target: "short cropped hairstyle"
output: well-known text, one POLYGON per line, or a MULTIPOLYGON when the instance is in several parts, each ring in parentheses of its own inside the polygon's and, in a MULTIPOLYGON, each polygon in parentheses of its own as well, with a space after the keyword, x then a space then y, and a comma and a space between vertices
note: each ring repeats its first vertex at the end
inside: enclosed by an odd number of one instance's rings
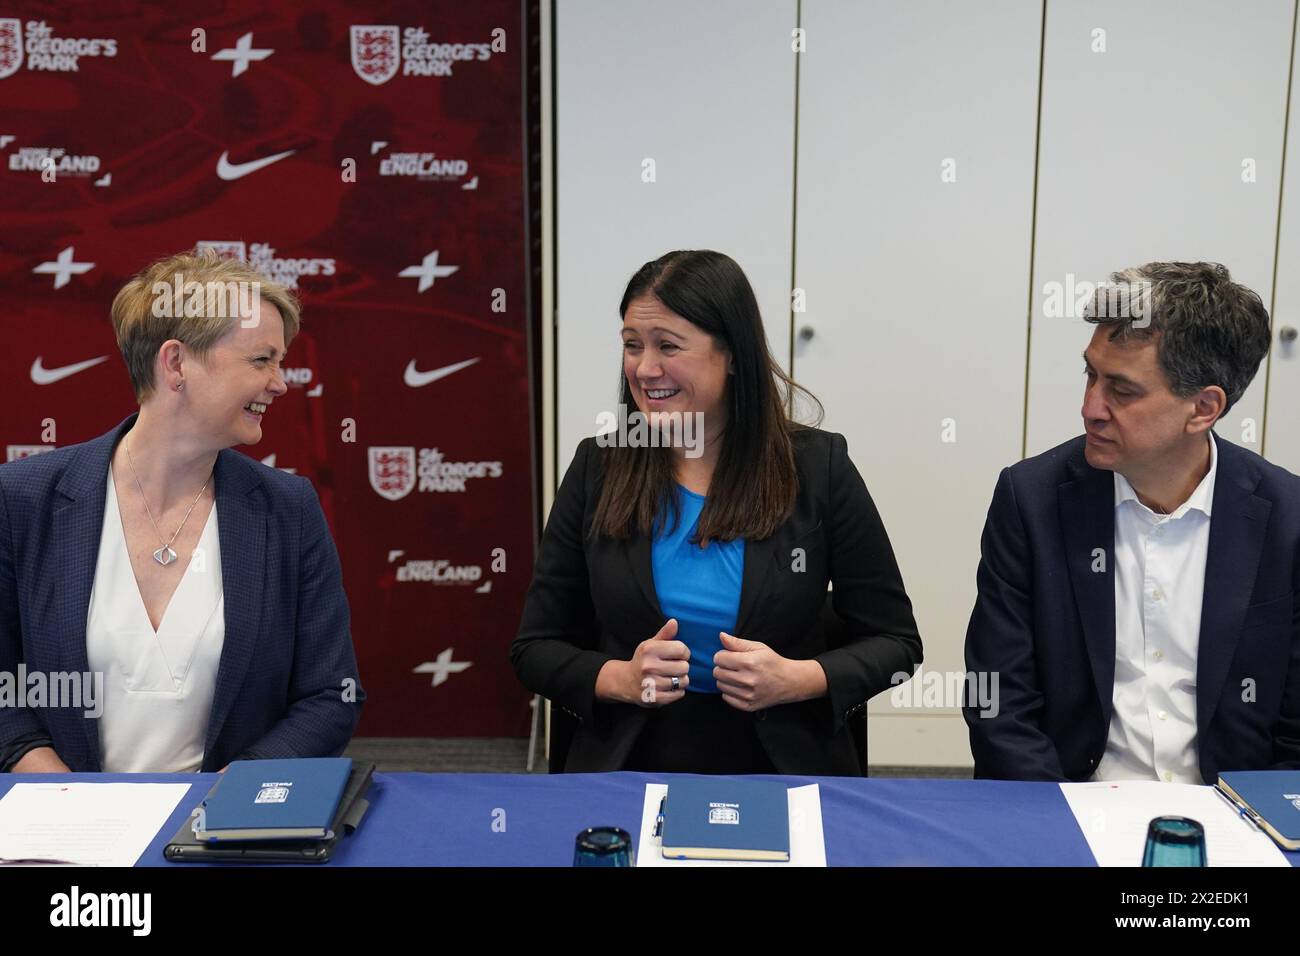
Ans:
POLYGON ((123 286, 112 303, 111 316, 117 340, 139 403, 154 394, 154 367, 161 345, 172 338, 181 341, 202 359, 216 342, 246 314, 250 305, 259 299, 276 307, 283 321, 286 349, 300 327, 300 306, 294 294, 240 260, 224 259, 211 249, 174 254, 152 263, 123 286))
POLYGON ((1223 389, 1227 399, 1224 414, 1242 397, 1271 344, 1270 316, 1258 294, 1231 279, 1228 269, 1217 263, 1154 262, 1112 273, 1113 288, 1099 287, 1084 318, 1090 323, 1114 326, 1109 339, 1156 338, 1157 360, 1174 394, 1184 399, 1213 384, 1223 389))

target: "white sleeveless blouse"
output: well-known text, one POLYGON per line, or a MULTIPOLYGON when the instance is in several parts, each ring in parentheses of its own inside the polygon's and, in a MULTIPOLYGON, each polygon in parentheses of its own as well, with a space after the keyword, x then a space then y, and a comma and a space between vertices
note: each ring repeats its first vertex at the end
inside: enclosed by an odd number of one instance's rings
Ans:
POLYGON ((212 507, 201 537, 155 633, 134 577, 110 466, 99 550, 85 633, 90 671, 104 674, 104 704, 98 727, 102 770, 106 772, 190 772, 200 770, 224 638, 224 604, 216 503, 212 507))

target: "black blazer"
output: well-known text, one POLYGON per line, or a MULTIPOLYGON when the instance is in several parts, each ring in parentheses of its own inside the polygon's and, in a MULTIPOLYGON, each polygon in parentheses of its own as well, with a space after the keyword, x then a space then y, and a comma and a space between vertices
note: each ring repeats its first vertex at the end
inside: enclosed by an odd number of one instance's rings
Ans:
MULTIPOLYGON (((1114 503, 1113 472, 1090 467, 1085 458, 1083 436, 1001 472, 983 534, 977 599, 966 637, 966 668, 999 673, 999 707, 996 717, 980 717, 977 708, 965 707, 977 777, 1059 781, 1089 779, 1104 754, 1112 715, 1115 660, 1114 503), (1094 549, 1104 549, 1105 565, 1094 572, 1094 549)), ((1204 783, 1213 784, 1221 771, 1300 767, 1300 492, 1300 478, 1217 436, 1218 459, 1209 536, 1196 677, 1198 758, 1204 783)))
MULTIPOLYGON (((855 775, 862 773, 846 721, 901 672, 910 676, 922 659, 921 641, 887 534, 841 434, 799 427, 793 436, 799 491, 792 515, 769 539, 746 541, 736 636, 765 643, 788 659, 817 659, 827 674, 828 697, 769 708, 756 714, 755 728, 773 764, 782 774, 855 775), (828 583, 833 583, 832 601, 848 640, 832 647, 820 620, 828 583), (804 570, 794 571, 794 548, 805 549, 804 570)), ((524 686, 548 698, 579 720, 564 769, 569 772, 614 771, 622 768, 651 711, 636 705, 596 701, 595 688, 597 673, 608 659, 631 660, 637 645, 653 636, 666 621, 657 600, 651 562, 651 539, 638 533, 624 540, 588 536, 602 484, 601 450, 593 437, 582 441, 558 491, 548 520, 511 659, 524 686)))

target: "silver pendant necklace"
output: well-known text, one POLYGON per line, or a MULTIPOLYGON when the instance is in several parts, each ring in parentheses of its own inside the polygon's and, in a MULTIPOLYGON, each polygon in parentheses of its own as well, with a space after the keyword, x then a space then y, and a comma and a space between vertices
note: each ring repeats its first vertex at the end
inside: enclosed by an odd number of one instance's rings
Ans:
MULTIPOLYGON (((212 478, 211 474, 189 507, 180 525, 168 540, 158 549, 153 552, 153 557, 157 563, 163 566, 171 565, 177 558, 177 554, 171 546, 183 528, 194 508, 205 491, 212 478)), ((163 536, 152 513, 138 475, 135 469, 130 449, 129 433, 124 440, 130 467, 148 514, 158 536, 161 542, 163 536)))

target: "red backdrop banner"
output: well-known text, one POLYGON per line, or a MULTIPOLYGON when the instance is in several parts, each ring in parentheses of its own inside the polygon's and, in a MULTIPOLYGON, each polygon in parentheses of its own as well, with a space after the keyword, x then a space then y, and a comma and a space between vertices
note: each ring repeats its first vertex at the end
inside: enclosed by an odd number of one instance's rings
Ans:
POLYGON ((109 320, 109 304, 124 281, 159 256, 205 244, 244 260, 299 292, 304 322, 285 363, 290 390, 264 418, 262 443, 239 451, 314 481, 341 554, 363 684, 370 695, 358 734, 399 736, 516 736, 528 733, 528 697, 509 667, 508 652, 532 570, 533 492, 526 284, 523 21, 519 0, 314 4, 308 12, 277 4, 232 2, 186 10, 146 3, 7 4, 0 0, 0 397, 0 436, 7 460, 79 442, 105 432, 136 408, 109 320))

